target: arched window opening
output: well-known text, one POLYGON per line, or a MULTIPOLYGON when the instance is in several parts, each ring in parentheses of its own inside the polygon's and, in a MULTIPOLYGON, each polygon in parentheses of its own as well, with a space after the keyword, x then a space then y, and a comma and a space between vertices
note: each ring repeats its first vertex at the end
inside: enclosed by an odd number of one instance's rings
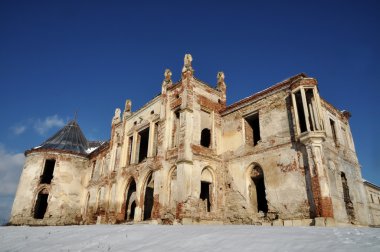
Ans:
POLYGON ((250 186, 250 193, 251 203, 256 207, 258 212, 263 211, 261 212, 267 213, 268 211, 268 206, 266 196, 265 188, 264 175, 262 168, 258 166, 255 166, 250 172, 251 185, 250 186))
POLYGON ((209 148, 211 143, 211 133, 210 129, 206 128, 201 131, 201 139, 200 144, 205 147, 209 148))
POLYGON ((45 165, 44 168, 43 173, 40 178, 40 183, 43 184, 50 184, 53 177, 53 174, 56 161, 55 159, 48 159, 45 161, 45 165))
POLYGON ((344 172, 341 172, 341 177, 343 192, 343 197, 348 218, 351 223, 353 223, 355 219, 354 210, 353 204, 350 198, 349 189, 347 179, 344 172))
POLYGON ((204 204, 204 208, 206 211, 207 212, 211 212, 212 203, 213 179, 211 172, 207 169, 205 169, 202 171, 201 178, 200 198, 204 204))
POLYGON ((35 204, 34 213, 34 218, 37 219, 43 219, 47 209, 48 203, 48 191, 45 189, 38 193, 37 199, 35 204))
POLYGON ((146 184, 144 202, 144 216, 143 220, 147 220, 151 219, 151 218, 153 207, 154 195, 153 197, 154 189, 154 181, 151 174, 148 179, 146 184))
POLYGON ((124 219, 127 221, 132 221, 134 220, 134 216, 136 204, 135 200, 136 198, 136 184, 134 180, 135 179, 132 179, 127 190, 126 201, 126 206, 125 215, 124 219))

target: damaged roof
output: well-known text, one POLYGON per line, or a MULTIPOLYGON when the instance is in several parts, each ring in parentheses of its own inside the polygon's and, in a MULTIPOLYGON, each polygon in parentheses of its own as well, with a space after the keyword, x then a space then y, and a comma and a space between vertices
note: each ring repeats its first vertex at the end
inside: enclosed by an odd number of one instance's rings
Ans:
POLYGON ((95 147, 97 147, 101 144, 92 142, 89 143, 85 137, 76 121, 72 120, 70 122, 51 137, 44 142, 39 146, 32 149, 48 149, 61 150, 81 154, 85 154, 85 155, 89 153, 89 149, 94 149, 95 145, 99 145, 95 147))

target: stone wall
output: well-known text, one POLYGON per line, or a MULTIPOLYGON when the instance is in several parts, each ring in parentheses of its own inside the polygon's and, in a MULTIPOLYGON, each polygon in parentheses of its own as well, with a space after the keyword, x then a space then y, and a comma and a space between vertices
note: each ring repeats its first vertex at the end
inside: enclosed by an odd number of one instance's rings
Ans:
POLYGON ((81 221, 81 216, 83 185, 83 176, 86 172, 88 165, 87 158, 79 157, 75 155, 52 152, 47 152, 42 154, 37 152, 28 154, 26 160, 22 173, 16 195, 12 211, 10 223, 17 225, 25 224, 36 225, 58 225, 77 224, 81 221), (48 194, 48 204, 43 219, 38 219, 34 218, 35 208, 38 195, 41 190, 48 194), (44 164, 46 159, 56 159, 53 176, 50 184, 40 184, 40 178, 44 168, 44 164))

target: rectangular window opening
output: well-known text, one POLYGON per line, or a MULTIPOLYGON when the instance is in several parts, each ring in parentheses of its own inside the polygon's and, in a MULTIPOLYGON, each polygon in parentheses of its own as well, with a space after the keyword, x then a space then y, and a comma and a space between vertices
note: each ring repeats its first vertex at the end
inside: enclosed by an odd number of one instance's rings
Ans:
POLYGON ((178 110, 174 112, 173 126, 172 133, 172 147, 174 148, 178 146, 179 139, 179 135, 180 119, 180 115, 179 110, 178 110))
POLYGON ((143 130, 138 133, 139 137, 139 151, 138 158, 139 162, 142 162, 145 158, 146 160, 148 152, 149 134, 149 127, 143 130))
POLYGON ((305 91, 307 107, 309 116, 309 120, 310 130, 312 131, 316 130, 317 121, 317 116, 315 108, 315 103, 313 89, 306 89, 305 91))
POLYGON ((130 136, 128 142, 128 164, 131 164, 132 160, 132 152, 133 140, 133 136, 130 136))
POLYGON ((40 183, 43 184, 50 184, 53 177, 53 174, 56 161, 55 159, 47 159, 45 162, 44 170, 42 176, 41 174, 40 183))
POLYGON ((153 156, 157 156, 158 152, 158 122, 154 124, 154 135, 153 150, 153 156))
POLYGON ((245 120, 245 135, 246 143, 252 146, 256 146, 261 139, 260 133, 259 114, 257 113, 258 114, 251 115, 244 118, 245 120))
POLYGON ((338 145, 337 136, 336 134, 335 123, 331 118, 330 120, 330 125, 331 129, 334 142, 337 147, 338 145))
POLYGON ((305 113, 303 107, 301 93, 302 92, 298 91, 295 93, 295 97, 298 114, 299 128, 300 126, 301 133, 306 132, 307 130, 305 117, 305 113))

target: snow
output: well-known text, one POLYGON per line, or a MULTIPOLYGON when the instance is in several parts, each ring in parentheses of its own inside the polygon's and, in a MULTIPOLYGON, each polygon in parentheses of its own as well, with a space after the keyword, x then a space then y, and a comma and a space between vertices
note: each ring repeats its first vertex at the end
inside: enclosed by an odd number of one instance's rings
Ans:
POLYGON ((91 147, 86 149, 86 153, 88 153, 88 154, 92 152, 98 148, 99 146, 95 147, 91 147))
POLYGON ((348 228, 294 227, 231 226, 201 226, 197 225, 187 226, 178 225, 173 226, 145 225, 140 224, 136 225, 104 225, 49 227, 28 227, 24 226, 18 227, 0 227, 0 251, 137 251, 227 251, 231 252, 256 251, 355 251, 380 251, 380 229, 374 228, 352 227, 348 228))

